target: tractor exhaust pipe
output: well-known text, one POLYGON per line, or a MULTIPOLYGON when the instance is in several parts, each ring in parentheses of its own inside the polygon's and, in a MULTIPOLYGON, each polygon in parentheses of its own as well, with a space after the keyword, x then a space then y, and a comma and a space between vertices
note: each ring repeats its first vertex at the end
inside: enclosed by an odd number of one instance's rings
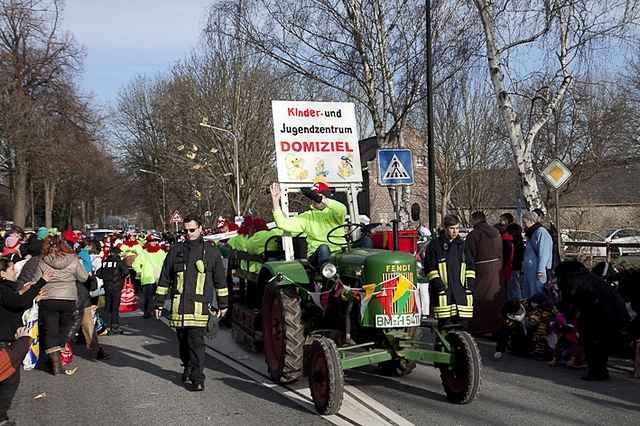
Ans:
POLYGON ((393 251, 398 251, 399 247, 399 219, 395 219, 391 221, 392 223, 393 243, 393 251))

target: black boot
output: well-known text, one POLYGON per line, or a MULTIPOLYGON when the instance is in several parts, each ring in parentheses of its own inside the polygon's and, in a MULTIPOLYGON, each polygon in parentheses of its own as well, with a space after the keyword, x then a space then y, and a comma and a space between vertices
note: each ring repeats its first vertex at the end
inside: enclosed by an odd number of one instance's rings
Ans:
POLYGON ((191 368, 192 367, 185 367, 182 374, 181 379, 183 383, 185 383, 190 382, 191 368))
POLYGON ((108 360, 110 357, 103 349, 102 347, 99 347, 96 355, 96 359, 99 360, 108 360))
POLYGON ((204 391, 204 383, 190 383, 190 382, 185 384, 186 389, 192 392, 197 392, 204 391))
POLYGON ((51 367, 51 374, 54 375, 63 374, 64 370, 61 363, 60 356, 59 352, 54 352, 49 354, 49 356, 51 367))

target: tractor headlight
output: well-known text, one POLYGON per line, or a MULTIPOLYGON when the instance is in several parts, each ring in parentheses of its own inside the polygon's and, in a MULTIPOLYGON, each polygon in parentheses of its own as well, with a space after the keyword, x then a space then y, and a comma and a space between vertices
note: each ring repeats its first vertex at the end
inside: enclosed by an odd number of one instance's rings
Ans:
POLYGON ((331 279, 335 277, 337 273, 337 269, 335 265, 331 263, 327 263, 323 265, 321 272, 323 277, 327 279, 331 279))

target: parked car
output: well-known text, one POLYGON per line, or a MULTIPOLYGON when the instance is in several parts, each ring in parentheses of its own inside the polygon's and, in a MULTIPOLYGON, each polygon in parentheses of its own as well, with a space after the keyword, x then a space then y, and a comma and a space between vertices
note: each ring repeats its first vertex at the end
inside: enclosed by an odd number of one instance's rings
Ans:
MULTIPOLYGON (((610 230, 605 233, 605 241, 613 243, 629 243, 640 244, 640 230, 627 228, 620 229, 614 229, 610 230)), ((614 252, 621 256, 628 254, 640 254, 640 247, 635 248, 627 247, 620 247, 614 252)))
POLYGON ((574 245, 567 245, 566 242, 583 243, 583 242, 590 243, 605 243, 605 239, 600 235, 595 232, 583 230, 563 230, 561 234, 561 239, 564 246, 564 254, 570 256, 581 256, 606 257, 607 253, 606 247, 594 247, 574 245))

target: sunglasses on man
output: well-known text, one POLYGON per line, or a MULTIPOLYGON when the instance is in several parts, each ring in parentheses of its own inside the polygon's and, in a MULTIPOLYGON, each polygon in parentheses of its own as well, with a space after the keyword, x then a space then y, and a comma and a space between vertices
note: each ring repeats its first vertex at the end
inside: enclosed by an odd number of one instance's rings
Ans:
POLYGON ((185 228, 185 232, 186 231, 189 233, 193 233, 197 231, 199 229, 197 228, 185 228))

